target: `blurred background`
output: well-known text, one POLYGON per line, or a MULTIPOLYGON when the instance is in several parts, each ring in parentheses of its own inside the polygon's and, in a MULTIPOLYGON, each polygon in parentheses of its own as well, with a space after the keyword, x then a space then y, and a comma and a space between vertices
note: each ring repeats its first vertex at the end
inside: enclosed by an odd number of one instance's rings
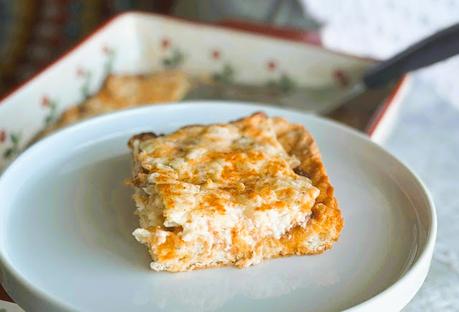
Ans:
MULTIPOLYGON (((210 23, 219 23, 230 20, 235 25, 242 21, 252 23, 252 27, 264 29, 274 26, 277 32, 285 32, 299 39, 351 54, 379 59, 387 58, 416 41, 446 26, 459 22, 459 0, 337 0, 333 1, 313 0, 233 0, 229 1, 213 0, 95 0, 91 1, 49 0, 0 0, 0 96, 44 67, 111 17, 128 10, 146 11, 210 23)), ((431 272, 425 285, 405 311, 459 311, 459 225, 459 201, 457 197, 459 169, 459 89, 458 84, 459 58, 455 57, 413 74, 413 84, 403 103, 396 125, 384 146, 411 166, 425 182, 432 193, 438 209, 439 223, 438 241, 431 272)))
MULTIPOLYGON (((333 49, 381 59, 386 58, 419 39, 459 20, 459 0, 375 0, 371 1, 359 0, 326 1, 314 0, 233 0, 229 1, 209 0, 101 0, 86 1, 76 0, 0 0, 0 95, 55 59, 70 47, 90 33, 99 25, 111 17, 127 10, 137 10, 177 16, 188 19, 213 23, 227 20, 250 21, 299 31, 296 35, 301 36, 300 31, 317 32, 320 36, 324 45, 333 49)), ((422 78, 432 84, 436 90, 459 108, 459 91, 453 78, 459 67, 459 62, 453 59, 423 71, 422 78)))

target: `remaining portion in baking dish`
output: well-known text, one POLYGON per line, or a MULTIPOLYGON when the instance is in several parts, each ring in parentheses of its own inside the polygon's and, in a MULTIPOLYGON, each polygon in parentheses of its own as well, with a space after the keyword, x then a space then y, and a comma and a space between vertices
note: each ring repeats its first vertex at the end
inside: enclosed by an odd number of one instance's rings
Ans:
POLYGON ((58 120, 47 128, 42 134, 45 134, 87 118, 114 111, 126 108, 149 104, 160 103, 175 102, 181 100, 189 90, 190 86, 189 78, 184 72, 176 70, 170 70, 144 75, 111 75, 107 77, 101 88, 96 94, 92 95, 80 104, 71 107, 64 111, 58 120))
POLYGON ((131 138, 129 145, 133 152, 134 166, 131 184, 136 188, 134 197, 141 226, 133 232, 137 240, 147 246, 153 260, 151 268, 158 271, 184 271, 201 268, 231 265, 242 267, 260 263, 263 259, 282 256, 320 253, 329 248, 338 239, 343 223, 333 191, 320 158, 320 154, 310 134, 300 125, 292 124, 281 118, 270 118, 261 112, 227 124, 201 125, 188 126, 168 135, 140 134, 131 138))

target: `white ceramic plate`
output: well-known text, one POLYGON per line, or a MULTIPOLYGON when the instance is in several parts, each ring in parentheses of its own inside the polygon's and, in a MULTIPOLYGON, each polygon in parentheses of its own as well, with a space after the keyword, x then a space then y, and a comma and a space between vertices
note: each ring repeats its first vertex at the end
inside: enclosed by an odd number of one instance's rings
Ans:
POLYGON ((158 106, 137 109, 109 115, 78 124, 38 143, 23 154, 9 167, 0 180, 0 258, 2 267, 1 282, 16 301, 28 311, 82 310, 87 311, 330 311, 349 309, 353 311, 392 311, 401 309, 414 295, 421 285, 430 265, 436 230, 435 212, 433 204, 421 182, 399 161, 362 135, 329 121, 305 114, 268 107, 208 102, 158 106), (213 269, 184 273, 155 273, 148 268, 149 260, 144 248, 130 235, 137 224, 130 189, 122 184, 130 173, 130 158, 126 143, 132 134, 142 131, 168 132, 187 124, 230 121, 261 109, 271 115, 281 115, 293 122, 302 123, 315 135, 345 218, 345 228, 339 241, 332 250, 318 256, 292 257, 267 261, 263 264, 242 270, 231 268, 213 269))

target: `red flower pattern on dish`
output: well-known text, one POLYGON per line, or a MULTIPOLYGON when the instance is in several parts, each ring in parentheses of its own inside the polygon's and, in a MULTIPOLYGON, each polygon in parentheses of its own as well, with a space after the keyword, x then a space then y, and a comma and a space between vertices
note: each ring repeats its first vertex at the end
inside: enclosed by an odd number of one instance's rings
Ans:
POLYGON ((86 70, 84 68, 80 67, 78 67, 76 71, 77 78, 78 77, 84 77, 86 74, 86 70))
POLYGON ((171 45, 171 41, 167 38, 163 38, 161 41, 161 47, 164 49, 168 49, 171 45))
POLYGON ((273 71, 276 70, 277 66, 277 62, 275 60, 271 60, 267 62, 266 66, 269 71, 273 71))
POLYGON ((211 55, 214 60, 219 60, 221 56, 221 52, 220 51, 215 49, 215 50, 212 51, 211 55))
POLYGON ((105 45, 102 47, 102 52, 107 55, 111 54, 113 51, 111 48, 105 45))
POLYGON ((344 71, 338 69, 333 72, 334 79, 338 82, 339 86, 343 87, 347 87, 348 86, 350 82, 350 78, 349 77, 344 71))
POLYGON ((41 104, 43 107, 49 107, 50 103, 50 100, 48 96, 45 95, 42 97, 41 104))

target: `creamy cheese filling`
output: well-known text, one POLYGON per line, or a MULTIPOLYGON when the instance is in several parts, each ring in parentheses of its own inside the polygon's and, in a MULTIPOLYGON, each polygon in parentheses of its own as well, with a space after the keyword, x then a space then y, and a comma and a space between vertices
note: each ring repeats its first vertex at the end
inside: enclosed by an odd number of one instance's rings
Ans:
POLYGON ((235 235, 249 246, 254 246, 262 239, 268 237, 279 238, 294 226, 306 224, 319 191, 307 177, 297 175, 292 169, 298 165, 298 159, 288 156, 276 138, 269 119, 264 123, 253 125, 214 125, 206 127, 199 126, 184 128, 172 134, 136 143, 134 150, 137 170, 141 168, 148 173, 145 186, 137 188, 134 198, 137 204, 137 213, 140 218, 140 228, 133 233, 137 240, 148 245, 153 249, 166 242, 168 235, 173 231, 185 244, 183 248, 191 248, 186 253, 208 253, 218 258, 216 249, 230 250, 235 235))

